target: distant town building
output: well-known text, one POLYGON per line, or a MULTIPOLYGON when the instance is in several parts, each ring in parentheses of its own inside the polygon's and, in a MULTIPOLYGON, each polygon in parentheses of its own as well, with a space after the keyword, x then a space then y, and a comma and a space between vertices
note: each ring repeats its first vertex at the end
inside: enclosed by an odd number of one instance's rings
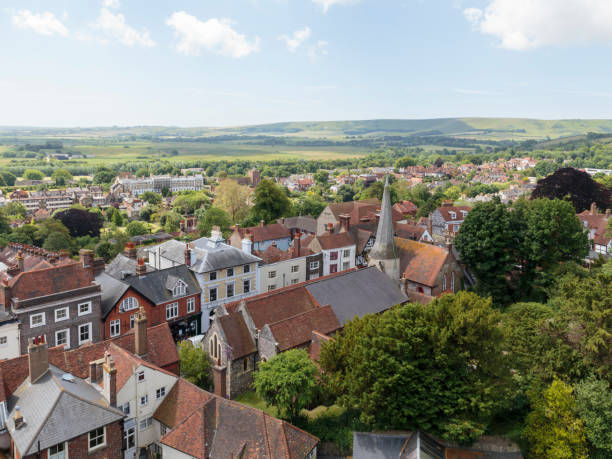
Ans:
POLYGON ((165 188, 172 192, 189 191, 198 191, 202 189, 204 185, 204 179, 202 175, 182 176, 161 175, 142 178, 132 177, 117 177, 111 188, 111 192, 115 195, 128 192, 135 196, 137 196, 147 191, 159 193, 165 188))
POLYGON ((248 171, 248 176, 251 186, 255 187, 261 182, 261 178, 260 171, 256 169, 252 169, 248 171))

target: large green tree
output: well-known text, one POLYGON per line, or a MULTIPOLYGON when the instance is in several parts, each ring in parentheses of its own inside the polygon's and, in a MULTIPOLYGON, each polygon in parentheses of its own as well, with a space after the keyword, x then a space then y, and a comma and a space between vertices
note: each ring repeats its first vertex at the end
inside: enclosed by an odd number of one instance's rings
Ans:
POLYGON ((576 385, 575 391, 577 410, 584 422, 588 439, 594 450, 590 456, 603 459, 612 457, 612 393, 609 383, 603 380, 593 378, 589 378, 576 385))
POLYGON ((255 193, 254 206, 252 209, 252 216, 251 220, 262 220, 266 222, 272 222, 281 217, 289 215, 291 211, 291 204, 284 190, 269 179, 264 179, 256 186, 255 193))
POLYGON ((210 361, 208 355, 205 350, 200 347, 194 346, 190 340, 185 340, 179 343, 179 353, 181 365, 181 375, 190 382, 204 389, 209 389, 210 383, 210 361))
POLYGON ((213 226, 218 226, 223 233, 227 233, 231 224, 231 219, 225 211, 216 207, 212 207, 198 214, 198 229, 200 236, 210 236, 213 226))
POLYGON ((464 442, 472 441, 484 432, 493 416, 501 407, 507 391, 510 374, 503 351, 500 313, 492 308, 490 299, 484 299, 473 293, 461 292, 456 295, 446 295, 436 300, 425 308, 421 305, 411 304, 389 310, 379 315, 370 315, 347 322, 339 338, 324 345, 321 356, 321 363, 331 390, 339 396, 338 402, 348 407, 358 407, 362 420, 374 427, 384 429, 421 429, 449 439, 464 442))
POLYGON ((293 349, 277 355, 268 361, 259 363, 259 369, 254 376, 254 386, 257 394, 269 404, 277 407, 281 416, 291 421, 297 418, 301 410, 307 406, 314 398, 317 386, 316 374, 318 370, 304 349, 293 349))

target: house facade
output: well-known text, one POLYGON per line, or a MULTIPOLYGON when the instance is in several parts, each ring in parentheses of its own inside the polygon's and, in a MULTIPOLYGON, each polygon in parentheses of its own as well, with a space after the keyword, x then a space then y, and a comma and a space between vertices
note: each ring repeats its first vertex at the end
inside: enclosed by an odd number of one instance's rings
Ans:
POLYGON ((454 206, 452 202, 445 202, 443 205, 431 213, 429 219, 431 227, 431 236, 436 243, 444 241, 448 232, 454 236, 457 234, 464 220, 471 208, 468 206, 454 206))
POLYGON ((263 220, 259 226, 244 228, 240 228, 238 225, 234 227, 233 232, 229 239, 230 245, 237 248, 242 249, 242 242, 247 234, 251 236, 252 248, 253 251, 263 252, 273 244, 280 250, 284 251, 288 250, 292 239, 290 232, 285 226, 279 223, 269 224, 265 225, 263 220))
POLYGON ((591 245, 591 249, 588 258, 593 260, 602 257, 608 257, 612 252, 612 238, 609 234, 607 229, 610 215, 609 210, 604 214, 598 212, 594 202, 589 209, 582 212, 577 215, 582 224, 584 229, 588 232, 588 237, 591 245))
POLYGON ((351 269, 355 267, 356 255, 356 245, 351 236, 346 233, 339 233, 325 234, 314 237, 307 247, 314 252, 320 252, 322 255, 323 269, 323 276, 351 269))

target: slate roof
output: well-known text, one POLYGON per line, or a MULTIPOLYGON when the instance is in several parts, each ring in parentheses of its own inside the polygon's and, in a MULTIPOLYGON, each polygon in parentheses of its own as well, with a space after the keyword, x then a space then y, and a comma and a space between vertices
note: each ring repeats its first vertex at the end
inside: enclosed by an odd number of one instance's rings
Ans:
POLYGON ((176 266, 148 273, 142 276, 129 276, 122 281, 133 288, 156 305, 168 302, 176 298, 178 298, 173 296, 171 289, 179 279, 186 284, 186 292, 184 296, 189 296, 201 293, 201 289, 193 274, 185 264, 176 266))
POLYGON ((244 320, 242 313, 238 311, 218 318, 218 322, 225 335, 227 341, 231 347, 231 359, 238 359, 244 357, 257 351, 256 345, 250 332, 244 320))
POLYGON ((245 234, 250 233, 253 242, 260 242, 279 239, 290 238, 290 233, 288 228, 284 225, 280 223, 274 223, 272 224, 262 225, 245 228, 237 228, 241 238, 244 238, 245 234))
POLYGON ((206 459, 211 457, 271 458, 302 458, 312 451, 318 443, 318 438, 286 422, 272 417, 260 410, 209 394, 184 380, 178 381, 153 417, 173 429, 161 438, 161 443, 198 459, 206 459), (165 402, 170 398, 170 403, 165 402))
POLYGON ((366 314, 378 313, 386 310, 398 304, 406 302, 407 298, 390 278, 375 267, 370 267, 365 269, 345 271, 334 276, 324 277, 308 283, 304 286, 318 303, 324 305, 330 305, 342 326, 348 321, 356 317, 361 317, 366 314))
POLYGON ((435 286, 436 278, 444 265, 449 254, 447 250, 437 246, 406 239, 396 238, 396 244, 399 252, 400 262, 400 273, 409 280, 421 284, 432 287, 435 286))
POLYGON ((309 215, 305 216, 301 216, 284 218, 277 221, 282 224, 290 230, 296 230, 305 231, 311 233, 316 233, 317 229, 317 223, 316 219, 309 215))
POLYGON ((95 277, 95 280, 101 287, 102 296, 101 294, 102 318, 104 319, 110 313, 121 297, 128 289, 129 285, 113 277, 105 272, 102 272, 95 277))
MULTIPOLYGON (((129 275, 135 275, 136 273, 137 259, 130 258, 120 253, 108 264, 105 270, 106 273, 113 278, 121 280, 129 275)), ((154 271, 154 268, 146 264, 145 265, 148 273, 154 271)))
POLYGON ((51 365, 49 371, 34 384, 30 384, 29 379, 23 382, 10 398, 8 403, 9 415, 7 427, 14 442, 22 457, 36 453, 39 447, 43 450, 59 443, 79 436, 99 427, 107 425, 124 418, 123 412, 109 406, 103 395, 90 384, 79 378, 74 378, 73 382, 63 381, 62 376, 66 373, 51 365), (20 408, 25 424, 20 428, 15 430, 14 415, 16 405, 20 408))
POLYGON ((317 308, 280 321, 269 325, 270 330, 276 341, 281 352, 307 344, 311 341, 313 330, 322 334, 327 335, 339 330, 341 326, 332 309, 329 305, 324 307, 317 308))

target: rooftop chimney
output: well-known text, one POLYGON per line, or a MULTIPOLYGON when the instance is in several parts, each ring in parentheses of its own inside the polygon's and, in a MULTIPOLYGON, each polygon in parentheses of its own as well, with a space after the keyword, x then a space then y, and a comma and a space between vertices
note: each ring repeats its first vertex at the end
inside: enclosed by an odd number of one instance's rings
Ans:
POLYGON ((105 362, 103 365, 103 370, 104 374, 103 379, 103 385, 104 395, 110 406, 116 407, 117 401, 117 371, 113 357, 107 352, 105 354, 105 362))
POLYGON ((10 309, 11 301, 11 289, 9 285, 9 280, 7 277, 3 277, 0 283, 0 289, 2 292, 3 299, 4 305, 4 309, 8 311, 10 309))
POLYGON ((333 223, 328 223, 327 226, 327 231, 330 233, 328 234, 333 234, 334 230, 334 226, 333 223))
POLYGON ((24 260, 22 250, 18 250, 16 259, 17 259, 18 270, 19 272, 23 272, 24 270, 24 260))
POLYGON ((265 222, 266 221, 262 220, 260 222, 260 227, 264 227, 265 226, 265 222))
POLYGON ((94 276, 94 254, 93 250, 85 249, 80 249, 79 251, 80 259, 82 266, 92 273, 92 276, 94 276))
POLYGON ((245 233, 244 237, 241 242, 242 247, 242 251, 248 254, 252 254, 252 238, 251 234, 247 232, 248 233, 245 233))
POLYGON ((596 211, 597 211, 596 207, 596 203, 594 202, 592 202, 590 208, 590 215, 595 215, 596 211))
POLYGON ((210 247, 215 248, 221 243, 224 242, 223 236, 221 230, 219 226, 213 226, 209 240, 207 245, 210 247))
POLYGON ((301 232, 297 231, 294 236, 294 240, 293 244, 294 244, 293 248, 295 256, 296 257, 300 257, 301 255, 301 232))
POLYGON ((21 413, 20 408, 19 406, 15 406, 15 412, 13 416, 14 418, 14 423, 15 429, 19 429, 23 427, 24 421, 23 416, 21 413))
POLYGON ((140 257, 137 260, 136 271, 136 275, 141 276, 145 275, 147 270, 145 265, 144 258, 140 257))
POLYGON ((44 375, 45 375, 49 368, 48 351, 44 335, 29 339, 29 344, 27 349, 29 358, 29 367, 30 383, 32 384, 39 380, 44 375))
POLYGON ((147 354, 147 320, 145 310, 141 305, 139 311, 135 315, 135 354, 139 356, 143 356, 147 354))
POLYGON ((188 243, 187 245, 186 243, 184 255, 185 261, 185 265, 188 267, 192 266, 191 265, 191 249, 188 243))
POLYGON ((124 252, 125 256, 131 259, 136 259, 137 257, 137 250, 136 250, 134 242, 127 242, 125 246, 124 252))

